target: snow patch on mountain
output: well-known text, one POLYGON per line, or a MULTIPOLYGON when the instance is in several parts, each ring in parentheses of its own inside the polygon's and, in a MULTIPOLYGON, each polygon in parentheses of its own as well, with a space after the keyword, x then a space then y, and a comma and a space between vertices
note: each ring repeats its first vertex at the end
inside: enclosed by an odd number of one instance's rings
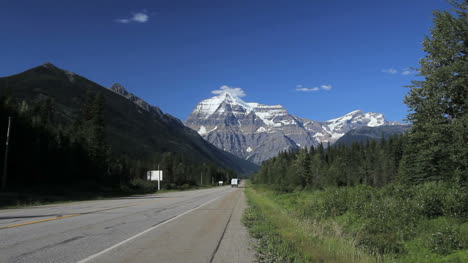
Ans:
POLYGON ((210 133, 214 131, 219 127, 217 126, 216 126, 212 129, 208 131, 207 130, 205 126, 201 126, 199 130, 198 129, 198 134, 200 135, 204 135, 210 133))
POLYGON ((200 114, 205 116, 205 118, 209 118, 215 112, 219 114, 223 113, 225 109, 220 106, 224 103, 230 105, 238 105, 242 107, 248 113, 253 110, 252 106, 247 103, 237 96, 228 92, 224 92, 219 95, 205 100, 204 100, 198 104, 195 110, 200 114))
POLYGON ((198 129, 198 134, 203 135, 207 133, 207 131, 205 127, 206 126, 201 126, 199 130, 198 129))
POLYGON ((319 132, 318 132, 314 134, 313 137, 318 137, 323 136, 325 135, 319 132))

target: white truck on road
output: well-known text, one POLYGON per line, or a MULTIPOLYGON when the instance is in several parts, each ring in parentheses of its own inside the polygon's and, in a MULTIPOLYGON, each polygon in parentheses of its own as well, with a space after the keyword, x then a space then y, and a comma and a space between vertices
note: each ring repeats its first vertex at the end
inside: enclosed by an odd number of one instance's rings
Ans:
POLYGON ((232 179, 231 180, 231 187, 238 187, 239 183, 239 179, 235 178, 234 178, 232 179))

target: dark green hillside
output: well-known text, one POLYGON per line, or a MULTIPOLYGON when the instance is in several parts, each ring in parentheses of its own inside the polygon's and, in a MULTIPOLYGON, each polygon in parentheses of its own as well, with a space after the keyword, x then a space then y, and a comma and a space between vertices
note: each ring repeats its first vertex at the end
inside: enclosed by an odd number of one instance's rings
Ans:
POLYGON ((335 145, 340 145, 342 144, 346 145, 350 145, 353 143, 364 143, 370 140, 388 139, 390 136, 400 134, 407 132, 410 127, 409 125, 388 125, 390 126, 367 127, 367 126, 352 130, 348 132, 343 136, 335 142, 335 145))
POLYGON ((235 170, 241 173, 248 173, 254 171, 257 166, 218 149, 205 141, 194 131, 186 127, 177 119, 158 110, 147 111, 125 98, 87 79, 73 73, 60 69, 49 63, 10 77, 0 78, 0 93, 5 94, 10 93, 19 104, 24 100, 26 105, 32 105, 50 99, 53 103, 54 117, 59 125, 70 126, 75 122, 80 113, 80 109, 85 102, 87 94, 102 94, 104 101, 104 116, 107 140, 113 154, 124 155, 133 159, 148 158, 156 153, 172 152, 181 154, 199 162, 210 162, 226 168, 235 170))

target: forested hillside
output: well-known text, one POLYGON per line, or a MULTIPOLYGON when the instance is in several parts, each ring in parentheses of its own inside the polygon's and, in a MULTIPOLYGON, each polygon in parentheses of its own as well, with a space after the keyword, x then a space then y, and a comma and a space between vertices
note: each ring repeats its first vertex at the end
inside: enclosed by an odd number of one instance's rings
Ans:
POLYGON ((454 3, 457 12, 434 12, 434 26, 422 45, 426 55, 420 62, 419 72, 424 80, 413 81, 408 94, 404 100, 409 109, 408 119, 412 125, 408 133, 379 140, 374 140, 348 145, 340 144, 324 149, 323 145, 293 152, 285 152, 274 158, 264 162, 259 172, 253 176, 252 182, 257 185, 249 194, 254 209, 247 215, 247 223, 251 225, 253 233, 263 237, 264 253, 273 253, 284 262, 306 262, 325 259, 335 262, 371 262, 375 261, 404 262, 468 262, 468 256, 468 18, 468 1, 454 3), (267 232, 263 230, 265 219, 274 215, 276 210, 278 219, 284 213, 283 221, 270 219, 267 232), (274 252, 283 249, 289 253, 274 252))
POLYGON ((146 171, 162 168, 165 174, 164 187, 171 188, 201 184, 200 175, 203 175, 205 184, 220 180, 225 181, 236 174, 247 173, 255 169, 255 165, 222 151, 205 141, 194 131, 186 127, 177 119, 159 110, 147 111, 126 98, 78 75, 58 68, 49 63, 10 77, 0 78, 0 131, 3 136, 7 134, 8 117, 12 117, 6 174, 2 176, 4 190, 25 192, 36 191, 66 193, 71 189, 94 192, 105 191, 124 191, 129 192, 154 190, 155 184, 146 182, 146 171))

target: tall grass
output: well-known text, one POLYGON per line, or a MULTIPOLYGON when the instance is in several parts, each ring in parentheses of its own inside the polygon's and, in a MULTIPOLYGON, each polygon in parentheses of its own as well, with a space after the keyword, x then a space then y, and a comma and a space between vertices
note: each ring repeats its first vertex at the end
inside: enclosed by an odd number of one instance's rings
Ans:
POLYGON ((252 208, 246 215, 246 222, 255 236, 260 236, 260 240, 265 239, 259 249, 264 254, 279 253, 288 260, 281 262, 468 262, 468 191, 463 187, 446 183, 427 183, 415 186, 392 185, 382 188, 375 188, 362 185, 354 187, 333 188, 317 191, 301 191, 289 193, 278 192, 264 186, 257 186, 248 189, 247 194, 252 208))
POLYGON ((253 237, 259 239, 258 252, 258 258, 259 262, 337 262, 335 263, 347 262, 351 263, 356 262, 378 262, 380 258, 369 255, 362 250, 355 247, 353 240, 348 240, 343 238, 340 226, 332 222, 326 222, 322 223, 307 218, 303 218, 296 210, 287 208, 284 204, 291 203, 297 204, 301 201, 295 198, 301 195, 293 194, 288 194, 279 196, 275 196, 274 192, 261 187, 257 187, 254 189, 248 188, 246 192, 249 202, 250 208, 245 212, 244 221, 253 237))

